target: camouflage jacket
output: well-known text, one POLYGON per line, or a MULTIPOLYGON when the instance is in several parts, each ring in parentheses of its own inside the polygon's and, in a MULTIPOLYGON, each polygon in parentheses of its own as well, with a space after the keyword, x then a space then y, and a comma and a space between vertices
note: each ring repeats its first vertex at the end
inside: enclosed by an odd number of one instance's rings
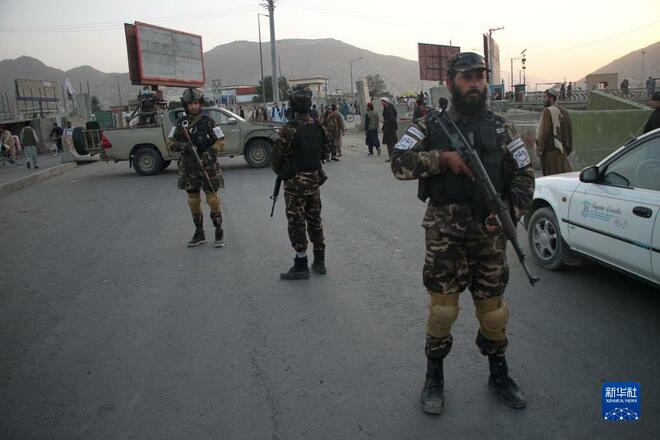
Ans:
MULTIPOLYGON (((321 160, 324 161, 328 160, 330 153, 330 147, 328 143, 328 137, 323 126, 319 124, 308 114, 295 114, 294 119, 290 121, 281 128, 276 139, 272 152, 272 167, 275 172, 281 167, 284 159, 293 157, 293 142, 296 132, 296 124, 313 124, 323 130, 325 140, 321 153, 321 160)), ((308 195, 317 191, 321 183, 322 170, 320 171, 299 171, 291 178, 284 181, 284 188, 286 192, 308 195)))
POLYGON ((332 111, 322 118, 322 123, 326 130, 329 136, 331 136, 334 140, 345 128, 345 126, 342 118, 338 111, 332 111))
MULTIPOLYGON (((403 136, 393 150, 391 165, 392 172, 397 179, 404 180, 411 180, 429 177, 446 172, 450 172, 442 159, 440 150, 429 150, 426 124, 429 118, 425 118, 412 125, 406 133, 411 136, 403 136), (422 137, 421 141, 414 143, 409 142, 412 136, 414 141, 422 137), (422 136, 418 136, 420 131, 422 136)), ((521 141, 513 125, 504 118, 498 115, 494 115, 496 120, 498 133, 504 133, 503 140, 500 146, 505 153, 505 167, 509 184, 502 197, 507 200, 514 218, 519 219, 525 214, 531 205, 535 184, 535 176, 526 151, 523 153, 527 159, 523 160, 514 158, 514 153, 519 151, 512 147, 519 146, 521 141)), ((450 110, 448 114, 454 121, 458 121, 461 116, 457 113, 450 110)))

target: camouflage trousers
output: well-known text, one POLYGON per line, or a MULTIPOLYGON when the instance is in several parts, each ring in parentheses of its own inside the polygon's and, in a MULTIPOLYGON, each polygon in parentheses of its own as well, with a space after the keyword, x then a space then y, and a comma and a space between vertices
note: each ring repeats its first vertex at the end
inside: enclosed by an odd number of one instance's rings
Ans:
MULTIPOLYGON (((483 221, 473 218, 471 204, 449 204, 440 206, 429 204, 426 213, 423 224, 426 234, 426 253, 423 274, 423 282, 431 295, 458 295, 469 287, 474 303, 502 296, 508 282, 509 270, 506 258, 506 239, 502 232, 492 235, 487 233, 483 221)), ((426 355, 430 358, 443 358, 451 351, 452 341, 451 334, 440 338, 427 334, 426 343, 426 355)), ((478 332, 476 343, 482 353, 486 355, 503 355, 508 344, 506 337, 496 341, 487 339, 478 332)))
POLYGON ((310 194, 304 194, 292 192, 285 192, 286 215, 288 222, 288 232, 291 244, 295 251, 300 252, 305 252, 308 244, 307 235, 312 243, 314 250, 324 250, 325 248, 321 216, 321 206, 322 207, 319 190, 310 194))

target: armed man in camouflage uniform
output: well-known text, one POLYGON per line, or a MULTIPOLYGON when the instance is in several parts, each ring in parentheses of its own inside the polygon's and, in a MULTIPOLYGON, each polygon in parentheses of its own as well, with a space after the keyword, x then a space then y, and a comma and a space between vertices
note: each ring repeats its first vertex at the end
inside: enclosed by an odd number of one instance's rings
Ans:
MULTIPOLYGON (((391 168, 396 178, 403 180, 419 179, 419 198, 429 202, 423 223, 426 233, 426 254, 422 280, 429 293, 428 321, 426 340, 427 374, 421 397, 422 411, 432 414, 440 414, 444 404, 443 360, 452 348, 451 326, 458 317, 459 294, 469 287, 475 305, 479 328, 476 343, 482 354, 488 356, 490 369, 489 384, 509 407, 521 408, 526 404, 522 391, 509 375, 505 354, 508 343, 506 332, 508 309, 502 298, 510 275, 506 257, 506 239, 492 212, 487 212, 483 198, 472 179, 472 173, 458 153, 451 149, 459 140, 450 127, 451 138, 447 138, 440 125, 440 114, 436 110, 414 124, 394 147, 391 168)), ((508 205, 515 223, 521 218, 531 203, 534 187, 534 176, 529 156, 512 125, 487 109, 486 67, 483 58, 476 53, 459 53, 449 61, 447 85, 452 94, 452 106, 447 114, 471 141, 496 189, 508 205)))
POLYGON ((325 247, 321 216, 320 186, 327 180, 321 164, 328 159, 329 151, 328 138, 323 127, 309 115, 311 104, 311 91, 298 86, 289 94, 289 106, 293 114, 287 123, 280 131, 273 150, 272 165, 274 171, 284 181, 286 212, 290 242, 295 251, 294 265, 289 271, 280 274, 281 279, 289 280, 306 279, 310 277, 306 252, 308 243, 307 232, 313 245, 314 259, 311 269, 320 274, 326 274, 325 259, 325 247))
POLYGON ((211 210, 210 217, 215 229, 215 247, 224 247, 224 236, 222 226, 221 204, 217 192, 224 184, 220 167, 215 154, 223 151, 225 143, 223 132, 210 117, 202 114, 202 107, 204 103, 204 97, 198 90, 190 88, 185 90, 181 100, 187 114, 179 118, 169 134, 167 148, 172 151, 181 153, 178 163, 178 188, 187 191, 189 206, 195 227, 193 238, 187 243, 190 248, 206 243, 201 205, 200 189, 204 190, 206 201, 211 210), (203 167, 199 165, 198 156, 201 161, 203 167))

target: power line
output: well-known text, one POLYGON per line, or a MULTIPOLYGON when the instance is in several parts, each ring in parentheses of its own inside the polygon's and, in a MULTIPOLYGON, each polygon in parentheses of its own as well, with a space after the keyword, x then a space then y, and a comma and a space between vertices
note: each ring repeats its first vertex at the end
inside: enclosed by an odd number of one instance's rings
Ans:
POLYGON ((660 23, 660 19, 642 26, 619 33, 606 37, 577 45, 555 50, 539 53, 528 55, 531 56, 535 56, 535 57, 567 51, 595 44, 612 39, 646 28, 654 25, 660 23))
MULTIPOLYGON (((123 26, 123 22, 102 22, 98 23, 85 23, 61 25, 33 26, 20 26, 0 27, 0 32, 23 33, 56 33, 79 32, 101 31, 118 30, 123 26)), ((244 14, 256 11, 254 7, 239 7, 207 11, 196 13, 174 15, 145 19, 145 21, 156 22, 159 24, 167 25, 211 20, 219 17, 244 14)))

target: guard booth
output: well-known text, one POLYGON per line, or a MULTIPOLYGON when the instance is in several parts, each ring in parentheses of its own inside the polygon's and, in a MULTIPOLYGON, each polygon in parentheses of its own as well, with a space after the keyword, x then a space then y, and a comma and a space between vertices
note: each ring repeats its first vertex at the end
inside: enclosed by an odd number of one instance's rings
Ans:
POLYGON ((516 84, 514 86, 515 102, 523 102, 526 90, 526 84, 516 84))

